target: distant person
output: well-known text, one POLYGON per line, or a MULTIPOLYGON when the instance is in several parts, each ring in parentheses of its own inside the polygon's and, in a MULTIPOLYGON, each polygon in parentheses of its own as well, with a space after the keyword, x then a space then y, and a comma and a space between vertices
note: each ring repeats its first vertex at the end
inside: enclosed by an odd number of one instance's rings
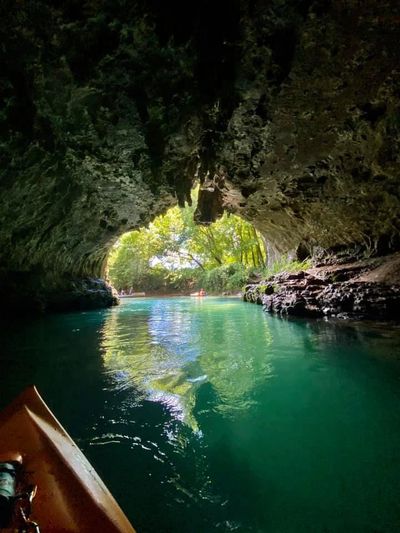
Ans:
POLYGON ((202 287, 199 292, 199 296, 205 296, 206 294, 206 292, 202 287))

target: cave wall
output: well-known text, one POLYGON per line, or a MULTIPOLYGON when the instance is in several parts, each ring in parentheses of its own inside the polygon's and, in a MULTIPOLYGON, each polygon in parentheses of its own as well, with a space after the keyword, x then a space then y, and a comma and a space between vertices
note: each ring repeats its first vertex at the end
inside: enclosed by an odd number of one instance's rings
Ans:
POLYGON ((385 253, 399 248, 399 154, 400 132, 399 65, 400 7, 396 1, 226 0, 200 2, 190 5, 182 0, 168 2, 111 0, 27 0, 18 2, 4 1, 1 7, 0 92, 2 103, 0 115, 0 292, 18 302, 19 294, 28 294, 41 305, 84 306, 86 295, 90 306, 114 303, 110 289, 93 279, 102 277, 108 248, 121 233, 144 225, 171 206, 188 198, 193 179, 200 179, 203 187, 196 216, 199 222, 209 223, 226 210, 242 215, 264 233, 272 251, 280 253, 300 247, 307 254, 318 248, 358 247, 369 253, 385 253))
MULTIPOLYGON (((291 10, 279 19, 279 9, 265 8, 264 2, 254 3, 254 10, 243 16, 240 58, 235 85, 239 101, 214 147, 217 164, 206 181, 205 197, 219 197, 214 210, 217 215, 224 208, 238 213, 252 222, 263 232, 273 249, 283 252, 301 247, 311 253, 316 247, 328 249, 357 248, 369 253, 385 253, 399 248, 399 202, 400 80, 398 39, 400 35, 399 4, 394 2, 339 2, 311 3, 307 11, 291 10)), ((198 214, 199 219, 214 218, 205 205, 198 214)))

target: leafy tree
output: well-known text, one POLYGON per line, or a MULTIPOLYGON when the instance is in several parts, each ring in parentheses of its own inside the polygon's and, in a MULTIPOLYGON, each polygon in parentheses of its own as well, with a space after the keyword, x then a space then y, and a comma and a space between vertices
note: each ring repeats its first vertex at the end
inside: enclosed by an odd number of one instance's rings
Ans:
POLYGON ((249 267, 264 269, 266 258, 262 237, 251 224, 233 215, 225 214, 211 226, 196 225, 193 217, 197 198, 197 190, 193 195, 193 205, 182 208, 174 207, 165 214, 158 217, 146 228, 123 235, 111 251, 109 258, 109 277, 118 290, 132 287, 136 290, 145 290, 169 287, 178 290, 191 287, 200 283, 210 290, 233 290, 242 286, 246 280, 246 272, 249 267))

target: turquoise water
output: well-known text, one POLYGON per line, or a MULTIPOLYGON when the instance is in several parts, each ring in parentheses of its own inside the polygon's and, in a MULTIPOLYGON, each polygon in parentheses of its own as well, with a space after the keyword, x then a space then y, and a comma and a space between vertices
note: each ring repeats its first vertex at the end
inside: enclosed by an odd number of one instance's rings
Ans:
POLYGON ((305 321, 287 321, 265 315, 259 307, 233 299, 212 298, 126 299, 118 309, 48 316, 30 321, 1 325, 0 408, 28 384, 35 383, 50 407, 90 460, 140 533, 255 532, 259 533, 346 532, 400 532, 400 334, 398 328, 305 321))

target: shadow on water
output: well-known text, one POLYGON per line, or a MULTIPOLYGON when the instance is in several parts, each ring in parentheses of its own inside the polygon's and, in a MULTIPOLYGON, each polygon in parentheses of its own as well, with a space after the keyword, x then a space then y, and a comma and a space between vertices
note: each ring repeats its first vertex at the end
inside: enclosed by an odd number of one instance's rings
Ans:
POLYGON ((268 317, 257 307, 234 300, 214 298, 205 299, 174 298, 125 301, 119 308, 103 311, 49 316, 27 322, 0 325, 2 350, 0 360, 1 407, 26 386, 34 381, 54 412, 86 454, 140 532, 198 532, 211 531, 270 532, 396 532, 400 526, 398 449, 400 442, 400 330, 398 326, 297 320, 289 321, 268 317))

